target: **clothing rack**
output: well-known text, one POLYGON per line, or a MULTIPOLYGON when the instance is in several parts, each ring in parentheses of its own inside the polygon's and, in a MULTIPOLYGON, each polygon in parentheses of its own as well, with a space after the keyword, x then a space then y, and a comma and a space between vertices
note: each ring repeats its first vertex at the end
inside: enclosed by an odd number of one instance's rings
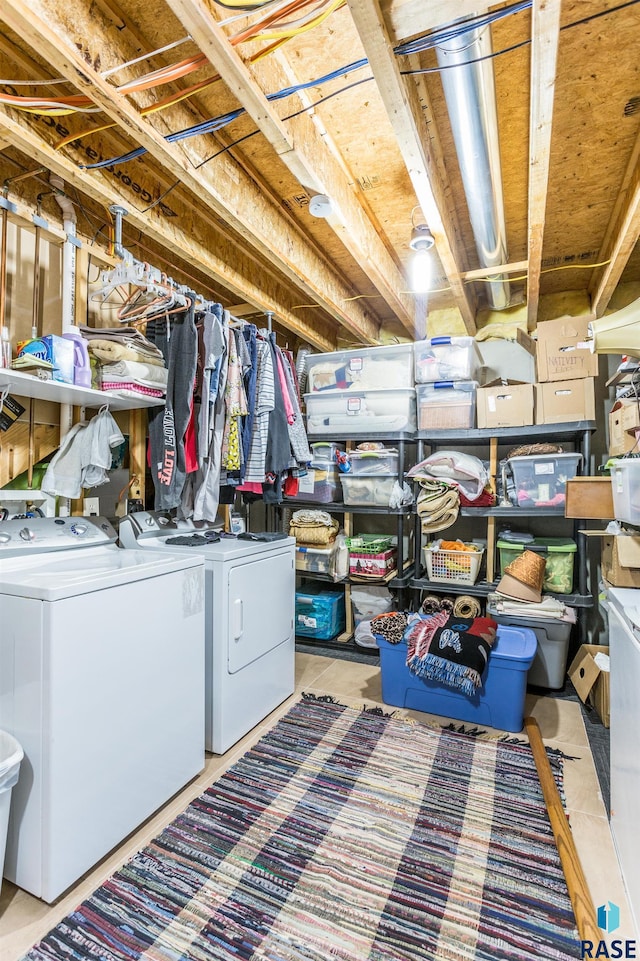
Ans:
MULTIPOLYGON (((169 288, 172 292, 178 307, 186 308, 191 298, 195 297, 195 307, 204 312, 212 301, 200 293, 195 292, 187 285, 179 284, 163 272, 144 261, 139 261, 123 246, 122 239, 123 220, 128 214, 128 210, 120 205, 112 205, 108 208, 114 218, 114 253, 122 261, 110 270, 101 271, 101 288, 92 294, 91 299, 103 303, 112 291, 121 286, 136 286, 145 289, 148 293, 160 296, 169 288)), ((267 330, 271 335, 274 312, 266 309, 267 330)), ((242 326, 249 323, 243 319, 229 315, 234 322, 242 326)), ((163 311, 159 309, 158 314, 162 315, 163 311)), ((125 316, 121 321, 128 322, 125 316)))

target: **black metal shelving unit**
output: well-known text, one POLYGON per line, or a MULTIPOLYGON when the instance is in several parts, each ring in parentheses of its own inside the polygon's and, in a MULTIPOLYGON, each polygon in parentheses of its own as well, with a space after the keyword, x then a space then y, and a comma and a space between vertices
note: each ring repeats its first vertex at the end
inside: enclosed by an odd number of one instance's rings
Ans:
MULTIPOLYGON (((392 516, 397 518, 397 565, 395 571, 383 578, 358 578, 351 575, 337 582, 328 575, 298 570, 297 575, 301 579, 341 585, 345 586, 346 628, 339 638, 332 641, 318 641, 318 645, 329 649, 344 650, 347 644, 353 644, 353 627, 350 597, 350 587, 358 585, 374 585, 385 586, 401 595, 409 589, 414 570, 415 561, 404 557, 404 522, 413 515, 413 505, 395 509, 382 506, 353 506, 342 503, 321 504, 300 499, 285 499, 279 507, 279 523, 281 527, 285 521, 282 512, 303 509, 317 509, 336 514, 351 515, 371 515, 392 516)), ((331 434, 331 441, 351 443, 378 441, 391 445, 398 450, 398 483, 403 486, 407 464, 407 444, 416 442, 414 432, 403 431, 396 433, 368 433, 362 436, 351 434, 331 434)), ((297 640, 306 646, 314 644, 314 639, 300 636, 297 640)), ((325 436, 309 434, 309 440, 327 440, 325 436)), ((377 656, 378 650, 370 649, 371 656, 377 656)), ((357 647, 357 651, 369 651, 369 649, 357 647)))
MULTIPOLYGON (((492 462, 496 461, 498 446, 548 441, 571 442, 582 455, 582 465, 589 465, 591 449, 591 435, 597 428, 596 421, 584 421, 510 428, 421 431, 416 433, 418 463, 425 455, 425 447, 442 448, 449 445, 468 446, 488 445, 493 453, 492 462)), ((423 575, 421 559, 421 535, 420 518, 416 513, 415 530, 415 565, 410 584, 412 590, 437 593, 460 594, 483 597, 494 591, 499 583, 497 579, 484 580, 473 585, 458 585, 431 581, 423 575)), ((583 612, 593 605, 593 598, 587 588, 587 556, 585 538, 579 531, 579 521, 575 520, 573 525, 576 544, 577 592, 567 595, 553 595, 577 610, 581 643, 586 639, 586 626, 583 612)), ((490 521, 499 518, 515 518, 564 517, 564 507, 544 508, 525 508, 514 506, 466 507, 459 512, 462 517, 482 518, 488 521, 488 531, 496 532, 490 521)), ((488 537, 487 557, 495 552, 495 537, 488 537)), ((493 560, 490 561, 489 575, 493 575, 493 560)))

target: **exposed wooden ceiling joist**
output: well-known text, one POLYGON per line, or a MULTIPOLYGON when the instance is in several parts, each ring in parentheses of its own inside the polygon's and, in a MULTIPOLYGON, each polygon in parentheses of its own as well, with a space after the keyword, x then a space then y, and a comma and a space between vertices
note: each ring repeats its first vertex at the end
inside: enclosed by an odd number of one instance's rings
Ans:
POLYGON ((539 299, 545 216, 549 175, 549 167, 558 47, 561 0, 533 0, 532 17, 531 76, 529 150, 528 219, 527 327, 531 330, 536 327, 539 299))
POLYGON ((280 158, 302 186, 316 193, 325 194, 331 199, 333 211, 326 219, 410 334, 414 335, 414 302, 403 293, 405 280, 396 263, 370 221, 357 197, 357 184, 349 183, 340 165, 320 137, 311 119, 306 114, 293 118, 285 124, 281 121, 275 108, 266 98, 264 90, 277 91, 290 85, 274 58, 261 62, 259 68, 263 85, 258 84, 210 11, 197 0, 168 0, 169 5, 184 27, 255 122, 280 158))
MULTIPOLYGON (((329 268, 309 245, 293 233, 285 217, 262 194, 254 183, 223 153, 217 160, 214 173, 210 167, 195 168, 206 156, 206 147, 182 143, 170 145, 152 123, 142 118, 136 108, 93 69, 78 50, 86 49, 87 38, 76 37, 77 50, 66 27, 54 19, 55 12, 41 4, 19 0, 3 0, 0 16, 11 28, 22 36, 58 70, 96 103, 174 176, 199 197, 204 207, 225 218, 247 243, 268 259, 297 287, 303 290, 355 337, 365 343, 377 343, 378 325, 370 313, 357 302, 349 301, 352 292, 340 276, 329 268)), ((102 62, 112 43, 94 20, 90 42, 96 51, 101 51, 102 62)), ((65 5, 66 22, 75 22, 70 4, 65 5)), ((83 22, 79 10, 77 22, 83 22)))
POLYGON ((467 266, 455 236, 455 221, 449 214, 435 159, 432 154, 414 83, 408 82, 401 76, 378 0, 347 0, 351 12, 397 139, 419 203, 434 237, 437 251, 451 289, 452 298, 459 311, 467 331, 472 334, 476 332, 475 311, 460 275, 462 269, 467 266))
POLYGON ((196 221, 187 208, 178 208, 179 217, 169 219, 156 212, 139 213, 131 202, 136 197, 116 190, 106 178, 80 169, 46 143, 32 131, 27 120, 14 118, 6 109, 0 109, 0 134, 37 163, 58 174, 68 183, 103 205, 124 204, 130 210, 126 221, 149 237, 225 287, 237 297, 251 302, 258 310, 274 312, 285 327, 322 350, 335 349, 336 342, 331 333, 316 323, 311 324, 293 310, 296 305, 284 289, 267 276, 256 276, 255 269, 243 274, 237 269, 237 259, 231 257, 229 249, 220 249, 220 245, 207 242, 206 225, 196 221))
POLYGON ((636 141, 613 212, 611 220, 606 232, 604 245, 601 251, 600 262, 609 261, 601 268, 597 268, 590 282, 591 305, 596 317, 602 316, 605 311, 640 236, 640 135, 636 141))
POLYGON ((441 25, 451 22, 452 18, 458 19, 485 12, 492 5, 480 0, 456 0, 453 12, 451 0, 393 0, 384 0, 381 6, 385 19, 390 28, 392 38, 396 43, 414 36, 425 33, 441 25))

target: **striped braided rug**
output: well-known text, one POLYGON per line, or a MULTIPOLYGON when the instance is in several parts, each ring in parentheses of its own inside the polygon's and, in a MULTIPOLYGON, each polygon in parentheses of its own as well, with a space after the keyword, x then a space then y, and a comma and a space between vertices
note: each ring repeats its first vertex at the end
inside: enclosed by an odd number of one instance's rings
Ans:
POLYGON ((357 710, 323 699, 305 698, 156 838, 26 954, 29 961, 96 961, 199 961, 371 959, 375 961, 561 959, 580 957, 571 907, 530 747, 430 728, 376 711, 357 710))

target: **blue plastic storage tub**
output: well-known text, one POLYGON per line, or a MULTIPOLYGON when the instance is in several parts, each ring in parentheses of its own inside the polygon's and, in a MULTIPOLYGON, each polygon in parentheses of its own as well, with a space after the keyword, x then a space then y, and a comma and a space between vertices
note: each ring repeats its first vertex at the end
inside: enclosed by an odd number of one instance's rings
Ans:
POLYGON ((529 628, 499 625, 495 642, 492 648, 482 687, 471 697, 439 682, 417 677, 406 667, 407 647, 405 642, 393 645, 380 636, 376 636, 380 654, 382 682, 382 696, 384 703, 459 720, 482 724, 510 732, 522 731, 524 704, 527 682, 527 673, 537 650, 536 634, 529 628))
POLYGON ((330 591, 309 591, 297 590, 295 596, 295 614, 296 620, 295 631, 296 635, 323 640, 330 640, 345 629, 345 609, 344 594, 330 591))

